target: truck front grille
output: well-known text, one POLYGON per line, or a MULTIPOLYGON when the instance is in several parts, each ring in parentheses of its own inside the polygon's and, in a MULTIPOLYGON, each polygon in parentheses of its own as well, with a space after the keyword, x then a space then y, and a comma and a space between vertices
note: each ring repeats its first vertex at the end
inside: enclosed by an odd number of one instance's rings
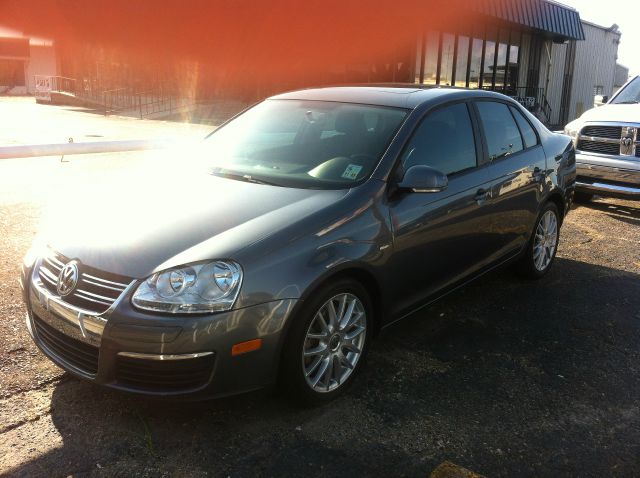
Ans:
POLYGON ((618 126, 598 125, 589 125, 582 129, 581 134, 585 136, 589 136, 601 138, 620 139, 621 137, 622 127, 618 126))
POLYGON ((596 125, 591 124, 582 128, 579 135, 576 149, 579 151, 616 156, 620 156, 626 159, 629 158, 640 157, 640 125, 629 124, 615 125, 608 124, 596 125))
MULTIPOLYGON (((98 270, 79 263, 79 280, 73 292, 61 299, 67 303, 96 314, 104 313, 118 298, 134 279, 98 270)), ((57 295, 57 287, 58 277, 62 268, 71 260, 60 254, 53 252, 42 259, 38 272, 39 277, 46 288, 52 293, 57 295)))

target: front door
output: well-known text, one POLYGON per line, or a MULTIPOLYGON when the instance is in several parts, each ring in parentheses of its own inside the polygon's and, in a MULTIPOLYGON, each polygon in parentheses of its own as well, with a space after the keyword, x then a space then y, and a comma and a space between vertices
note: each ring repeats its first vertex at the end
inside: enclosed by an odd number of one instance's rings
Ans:
POLYGON ((485 206, 489 198, 491 183, 488 173, 488 166, 479 164, 480 141, 471 121, 469 104, 463 102, 442 107, 428 114, 417 127, 401 158, 401 174, 411 166, 423 164, 447 174, 449 183, 444 191, 434 193, 398 192, 391 197, 389 206, 394 236, 394 252, 388 289, 393 291, 394 316, 401 315, 480 268, 489 253, 495 246, 485 215, 485 206))

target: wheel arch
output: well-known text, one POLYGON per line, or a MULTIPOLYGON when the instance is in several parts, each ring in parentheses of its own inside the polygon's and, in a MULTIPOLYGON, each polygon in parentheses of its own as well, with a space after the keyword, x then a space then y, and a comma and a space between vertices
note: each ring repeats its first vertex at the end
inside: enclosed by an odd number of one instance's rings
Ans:
POLYGON ((544 207, 544 204, 551 202, 555 204, 558 209, 559 215, 560 223, 562 223, 567 212, 566 207, 565 201, 563 196, 559 190, 554 190, 546 197, 545 201, 542 202, 541 207, 544 207))
POLYGON ((381 329, 382 319, 385 313, 385 304, 380 283, 373 272, 364 266, 356 264, 345 264, 341 267, 338 267, 325 273, 308 286, 296 303, 290 314, 289 318, 284 326, 277 349, 277 367, 276 376, 279 376, 284 346, 290 334, 293 323, 303 310, 305 305, 312 294, 328 283, 345 278, 350 278, 359 282, 367 291, 372 302, 373 314, 373 325, 372 336, 376 336, 381 329))

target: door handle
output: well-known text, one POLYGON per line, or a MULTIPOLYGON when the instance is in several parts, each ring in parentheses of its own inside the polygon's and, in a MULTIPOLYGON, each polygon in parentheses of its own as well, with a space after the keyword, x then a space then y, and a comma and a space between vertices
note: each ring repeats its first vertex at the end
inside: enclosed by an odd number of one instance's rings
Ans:
POLYGON ((482 188, 477 191, 475 196, 474 199, 479 205, 482 205, 487 200, 489 195, 489 191, 482 188))

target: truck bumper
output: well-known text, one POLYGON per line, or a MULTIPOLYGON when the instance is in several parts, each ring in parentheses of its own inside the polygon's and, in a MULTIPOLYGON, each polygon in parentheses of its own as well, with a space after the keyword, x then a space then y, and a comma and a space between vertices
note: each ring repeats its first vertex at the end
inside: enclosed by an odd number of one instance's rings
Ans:
POLYGON ((577 173, 576 190, 582 192, 629 199, 640 199, 640 161, 634 160, 622 161, 618 159, 598 158, 591 155, 578 154, 576 159, 577 173))

